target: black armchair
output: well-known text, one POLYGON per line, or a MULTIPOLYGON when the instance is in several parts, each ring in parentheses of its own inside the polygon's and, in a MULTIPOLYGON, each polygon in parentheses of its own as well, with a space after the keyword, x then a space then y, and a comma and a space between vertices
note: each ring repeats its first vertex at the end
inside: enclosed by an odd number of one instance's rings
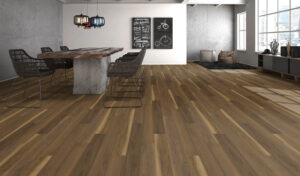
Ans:
MULTIPOLYGON (((72 68, 73 66, 73 59, 69 58, 71 59, 65 59, 66 64, 67 66, 72 68)), ((60 46, 60 50, 63 51, 69 51, 69 48, 66 46, 60 46)))
MULTIPOLYGON (((40 102, 39 106, 17 106, 13 105, 13 106, 8 105, 8 97, 6 100, 7 104, 9 108, 37 108, 41 107, 42 103, 42 77, 44 77, 49 76, 54 74, 54 69, 52 69, 54 64, 55 63, 50 60, 37 59, 28 55, 25 50, 21 49, 13 49, 8 51, 13 64, 14 69, 18 76, 24 79, 34 77, 39 78, 39 89, 40 87, 39 98, 40 102)), ((10 90, 13 92, 15 79, 11 82, 10 86, 10 90)), ((27 87, 25 86, 24 90, 24 94, 26 98, 26 91, 27 87)))
POLYGON ((127 62, 132 60, 136 58, 140 52, 129 52, 127 53, 120 58, 115 61, 117 62, 127 62))
POLYGON ((130 108, 141 107, 142 105, 142 92, 140 84, 139 86, 139 81, 141 78, 141 74, 140 74, 142 66, 141 66, 145 55, 146 53, 146 48, 144 48, 137 56, 133 57, 125 62, 122 61, 111 63, 109 65, 107 73, 107 76, 111 78, 110 89, 110 97, 113 98, 135 98, 139 100, 139 103, 136 105, 127 105, 123 106, 107 105, 107 101, 108 97, 106 95, 106 99, 104 102, 104 107, 109 108, 130 108), (119 78, 119 80, 123 78, 128 80, 124 82, 128 83, 129 78, 130 79, 131 79, 133 84, 130 86, 132 86, 136 87, 136 91, 113 91, 113 87, 117 85, 114 84, 116 80, 113 78, 119 78), (128 94, 130 92, 135 92, 136 96, 132 97, 126 96, 127 92, 128 94), (123 93, 125 96, 116 96, 112 95, 115 93, 123 93))
MULTIPOLYGON (((65 59, 53 59, 55 64, 53 65, 54 67, 54 69, 66 69, 66 66, 65 59)), ((49 47, 41 47, 41 52, 44 53, 51 53, 54 51, 49 47)))
POLYGON ((66 46, 60 46, 60 50, 63 51, 69 51, 69 48, 66 46))
MULTIPOLYGON (((53 59, 55 64, 53 65, 53 69, 64 69, 65 71, 65 79, 67 79, 67 75, 66 70, 72 68, 73 68, 73 60, 71 59, 53 59)), ((53 52, 53 50, 49 47, 41 47, 41 51, 42 53, 46 53, 53 52)))

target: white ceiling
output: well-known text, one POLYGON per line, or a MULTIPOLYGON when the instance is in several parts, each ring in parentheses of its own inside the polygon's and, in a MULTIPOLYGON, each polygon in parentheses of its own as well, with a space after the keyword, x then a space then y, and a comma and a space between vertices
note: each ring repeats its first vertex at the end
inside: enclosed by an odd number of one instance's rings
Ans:
MULTIPOLYGON (((101 3, 178 3, 195 4, 246 4, 247 2, 247 0, 98 0, 100 4, 101 3)), ((97 0, 60 0, 61 2, 66 3, 86 3, 87 1, 90 3, 97 3, 97 0)))
MULTIPOLYGON (((99 3, 180 3, 183 1, 181 0, 99 0, 99 3)), ((85 3, 88 1, 86 0, 60 0, 61 2, 66 3, 85 3)), ((88 0, 89 3, 97 3, 97 0, 88 0)))
POLYGON ((184 0, 185 3, 190 4, 222 4, 227 5, 225 4, 232 5, 247 4, 247 0, 184 0))

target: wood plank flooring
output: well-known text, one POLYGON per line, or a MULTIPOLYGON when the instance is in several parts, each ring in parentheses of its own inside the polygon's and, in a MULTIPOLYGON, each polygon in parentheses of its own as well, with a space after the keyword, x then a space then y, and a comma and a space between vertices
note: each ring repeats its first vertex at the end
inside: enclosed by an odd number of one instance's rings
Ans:
MULTIPOLYGON (((103 109, 103 95, 72 95, 71 86, 56 93, 47 93, 48 98, 44 101, 41 109, 7 109, 4 103, 0 103, 0 176, 51 175, 132 176, 253 176, 257 175, 266 176, 299 176, 300 170, 300 114, 291 108, 287 108, 267 97, 262 96, 254 90, 279 92, 291 101, 300 103, 298 97, 300 90, 299 83, 282 79, 258 72, 245 70, 208 70, 196 64, 190 63, 184 66, 145 66, 146 85, 143 99, 144 107, 135 109, 103 109)), ((9 94, 9 82, 0 83, 1 96, 10 95, 10 104, 21 104, 23 100, 22 84, 25 80, 17 79, 16 90, 9 94)), ((28 104, 37 105, 38 86, 36 80, 30 79, 28 83, 32 88, 26 93, 32 97, 24 103, 28 104)), ((43 82, 49 82, 51 78, 46 78, 43 82)), ((51 85, 47 85, 48 90, 52 90, 51 85)), ((62 76, 58 73, 56 77, 62 76)))

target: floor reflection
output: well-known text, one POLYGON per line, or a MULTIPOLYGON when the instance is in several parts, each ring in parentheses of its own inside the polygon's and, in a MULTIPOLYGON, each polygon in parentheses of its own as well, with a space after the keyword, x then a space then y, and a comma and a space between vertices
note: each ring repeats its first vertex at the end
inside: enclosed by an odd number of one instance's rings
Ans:
POLYGON ((273 88, 253 87, 251 86, 243 86, 247 89, 258 94, 259 95, 286 108, 287 108, 292 111, 297 113, 300 114, 300 91, 298 90, 297 90, 277 89, 273 88))

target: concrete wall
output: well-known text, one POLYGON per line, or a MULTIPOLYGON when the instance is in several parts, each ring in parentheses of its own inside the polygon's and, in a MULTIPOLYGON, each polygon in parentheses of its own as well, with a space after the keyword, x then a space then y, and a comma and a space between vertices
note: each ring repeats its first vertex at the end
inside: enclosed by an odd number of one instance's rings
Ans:
POLYGON ((2 81, 16 77, 8 52, 9 49, 24 48, 31 56, 37 56, 35 55, 40 52, 40 46, 49 46, 54 49, 58 49, 61 42, 62 44, 62 4, 56 0, 1 0, 0 3, 0 41, 0 81, 2 81))
MULTIPOLYGON (((258 66, 258 60, 257 58, 258 56, 255 51, 256 51, 256 25, 257 27, 256 20, 256 13, 255 9, 256 5, 256 0, 248 0, 248 4, 244 6, 240 6, 240 5, 235 6, 235 29, 237 28, 236 19, 237 13, 241 12, 246 11, 247 15, 247 34, 246 51, 237 51, 237 60, 242 63, 254 66, 258 66)), ((235 50, 237 45, 237 41, 235 40, 235 50)), ((237 33, 235 33, 235 39, 236 37, 237 33)))
POLYGON ((200 59, 200 50, 217 50, 217 54, 221 50, 233 50, 234 42, 234 6, 228 5, 224 5, 217 7, 213 5, 196 5, 194 6, 188 6, 187 9, 187 58, 191 61, 200 59))
MULTIPOLYGON (((86 10, 86 5, 82 4, 63 4, 63 42, 71 48, 90 47, 105 47, 109 46, 116 47, 122 47, 124 48, 123 52, 112 55, 112 61, 129 51, 140 51, 131 49, 131 45, 132 25, 131 21, 133 17, 151 17, 153 22, 154 17, 173 17, 173 49, 153 49, 153 29, 152 32, 152 49, 148 49, 143 64, 186 64, 186 40, 187 42, 186 33, 186 4, 100 4, 100 14, 105 17, 106 23, 104 27, 100 29, 95 29, 85 30, 74 25, 73 20, 74 15, 86 10)), ((96 15, 96 4, 89 4, 89 16, 96 15)))

